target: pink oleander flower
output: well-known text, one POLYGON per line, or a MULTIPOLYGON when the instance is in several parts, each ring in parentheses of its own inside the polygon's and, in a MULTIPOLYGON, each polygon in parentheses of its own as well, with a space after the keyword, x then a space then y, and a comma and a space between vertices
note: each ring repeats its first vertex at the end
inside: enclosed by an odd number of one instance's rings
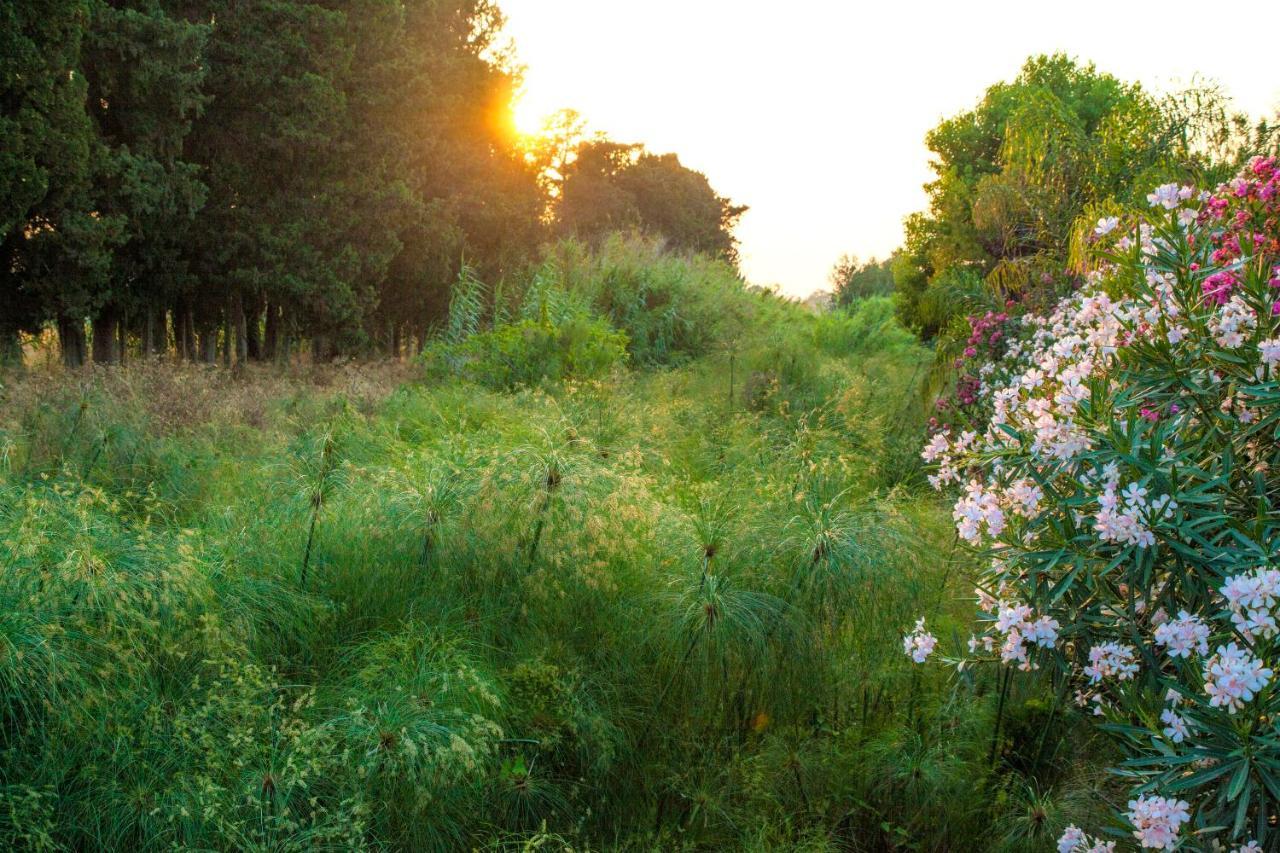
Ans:
POLYGON ((1105 679, 1114 679, 1118 681, 1130 680, 1138 671, 1136 650, 1131 646, 1113 642, 1109 642, 1091 647, 1089 654, 1089 665, 1083 670, 1090 682, 1095 684, 1105 679))
POLYGON ((1143 848, 1171 850, 1176 848, 1180 826, 1189 820, 1189 804, 1184 801, 1157 796, 1153 797, 1142 796, 1134 800, 1129 801, 1126 816, 1135 829, 1134 836, 1143 848))
POLYGON ((1058 840, 1057 845, 1058 853, 1114 853, 1116 842, 1105 842, 1087 835, 1078 827, 1071 825, 1058 840))
POLYGON ((1273 672, 1247 651, 1239 648, 1234 642, 1217 648, 1215 655, 1206 662, 1203 674, 1206 692, 1210 698, 1210 704, 1215 707, 1225 707, 1230 714, 1236 713, 1262 689, 1270 682, 1273 672))
POLYGON ((1174 658, 1188 658, 1193 651, 1205 656, 1208 652, 1209 627, 1197 616, 1181 610, 1177 619, 1171 620, 1157 627, 1154 633, 1156 643, 1166 647, 1167 653, 1174 658))
POLYGON ((1164 723, 1163 734, 1175 743, 1182 743, 1189 734, 1189 729, 1186 719, 1171 709, 1165 709, 1162 713, 1160 719, 1164 723))
POLYGON ((1086 836, 1083 830, 1071 824, 1057 841, 1058 853, 1074 853, 1085 840, 1086 836))
POLYGON ((941 457, 949 450, 949 442, 947 436, 940 432, 933 436, 922 451, 920 456, 927 462, 933 462, 941 457))
POLYGON ((1280 338, 1272 338, 1259 342, 1258 346, 1263 363, 1269 366, 1274 366, 1280 362, 1280 338))
POLYGON ((1174 210, 1180 206, 1181 194, 1179 186, 1174 182, 1157 187, 1155 191, 1147 195, 1147 200, 1152 207, 1161 206, 1167 210, 1174 210))
POLYGON ((1206 278, 1202 284, 1202 290, 1208 300, 1219 305, 1224 305, 1234 290, 1240 286, 1240 280, 1237 274, 1231 271, 1223 271, 1213 274, 1206 278))
POLYGON ((924 663, 933 652, 936 646, 937 640, 935 636, 925 630, 925 619, 921 618, 917 622, 913 631, 904 637, 904 652, 916 663, 924 663))
POLYGON ((1280 632, 1273 610, 1280 599, 1280 571, 1264 568, 1258 568, 1251 572, 1230 577, 1219 591, 1227 602, 1233 624, 1245 638, 1251 641, 1258 637, 1269 638, 1280 632))

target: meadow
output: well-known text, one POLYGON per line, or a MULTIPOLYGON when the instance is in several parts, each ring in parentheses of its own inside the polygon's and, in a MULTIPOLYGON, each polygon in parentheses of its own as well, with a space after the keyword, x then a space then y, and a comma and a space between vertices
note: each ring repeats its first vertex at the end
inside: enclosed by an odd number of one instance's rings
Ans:
MULTIPOLYGON (((1099 782, 1075 763, 1072 729, 1032 684, 919 669, 902 652, 902 632, 924 611, 936 630, 963 631, 965 583, 946 510, 924 487, 918 454, 931 354, 898 325, 883 296, 819 317, 769 293, 744 291, 727 266, 618 241, 599 255, 579 252, 540 269, 521 302, 544 329, 562 328, 546 305, 593 305, 620 317, 636 296, 735 319, 715 337, 684 338, 651 309, 624 315, 630 358, 590 377, 566 376, 507 389, 489 347, 447 368, 448 348, 421 363, 223 370, 156 363, 65 374, 6 375, 0 483, 4 630, 0 832, 6 846, 34 849, 778 849, 1020 849, 1025 840, 1054 838, 1099 782), (1070 789, 1059 803, 1044 785, 1070 789)), ((491 325, 458 302, 457 324, 491 325)))
MULTIPOLYGON (((764 236, 746 208, 673 154, 607 135, 569 108, 529 125, 526 70, 495 0, 187 0, 11 0, 0 5, 0 850, 510 850, 985 851, 1277 853, 1280 838, 1280 121, 1241 112, 1211 77, 1155 90, 1064 53, 1034 56, 925 134, 931 176, 888 257, 840 256, 823 289, 798 302, 761 278, 811 288, 812 252, 881 246, 871 228, 827 249, 820 233, 906 212, 878 180, 898 170, 857 146, 900 140, 924 101, 846 69, 807 80, 785 61, 759 92, 708 60, 750 17, 745 6, 668 58, 705 63, 678 87, 699 100, 690 114, 655 90, 673 142, 718 123, 743 144, 689 147, 727 181, 740 154, 773 217, 785 190, 787 228, 764 236), (835 141, 817 129, 836 113, 860 125, 835 141), (748 116, 730 115, 728 88, 757 97, 748 116), (794 152, 753 154, 781 128, 794 152), (820 90, 821 114, 797 108, 820 90)), ((633 31, 577 14, 592 33, 547 59, 610 84, 588 49, 633 31)), ((1139 47, 1181 63, 1179 15, 1146 18, 1139 47)), ((1266 63, 1265 17, 1240 10, 1256 36, 1201 60, 1266 63)), ((815 44, 755 10, 756 24, 814 58, 815 44)), ((915 67, 957 72, 981 54, 961 29, 962 54, 915 67)), ((1099 40, 1120 24, 1076 9, 1099 40)), ((920 54, 916 28, 881 34, 920 54)))

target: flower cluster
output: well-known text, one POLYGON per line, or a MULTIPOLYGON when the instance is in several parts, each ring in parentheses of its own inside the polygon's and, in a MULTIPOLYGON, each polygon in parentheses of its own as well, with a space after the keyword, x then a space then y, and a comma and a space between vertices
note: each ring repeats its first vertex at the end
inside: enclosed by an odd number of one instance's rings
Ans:
POLYGON ((1113 642, 1108 642, 1092 647, 1089 652, 1089 665, 1082 670, 1090 682, 1095 684, 1106 679, 1121 681, 1130 680, 1138 671, 1136 649, 1131 646, 1113 642))
POLYGON ((1215 707, 1225 707, 1231 715, 1242 709, 1245 702, 1251 701, 1255 694, 1270 682, 1273 672, 1247 651, 1238 647, 1235 643, 1217 647, 1216 654, 1204 663, 1205 690, 1210 698, 1210 704, 1215 707))
POLYGON ((1101 541, 1135 545, 1141 548, 1149 547, 1155 543, 1155 537, 1147 522, 1151 519, 1169 520, 1178 506, 1166 493, 1153 501, 1147 501, 1148 490, 1135 482, 1120 491, 1118 474, 1108 478, 1098 499, 1099 510, 1095 517, 1094 529, 1101 541))
POLYGON ((1277 635, 1277 623, 1272 609, 1280 597, 1280 571, 1260 567, 1251 572, 1233 576, 1219 590, 1229 606, 1232 623, 1245 639, 1251 641, 1258 637, 1269 638, 1277 635))
POLYGON ((979 637, 975 636, 969 640, 969 653, 975 653, 979 647, 988 652, 993 652, 998 646, 1000 659, 1003 663, 1016 663, 1023 671, 1035 668, 1031 658, 1033 648, 1052 649, 1057 644, 1060 625, 1057 619, 1049 615, 1036 615, 1028 605, 996 599, 979 590, 979 599, 990 618, 991 631, 979 637))
POLYGON ((936 637, 925 630, 925 621, 922 617, 917 622, 913 631, 904 638, 904 651, 915 663, 923 663, 933 652, 937 642, 936 637))
POLYGON ((966 318, 970 329, 962 350, 952 363, 959 376, 953 394, 948 398, 940 398, 936 404, 938 416, 930 419, 930 432, 947 431, 952 425, 940 421, 939 417, 951 416, 963 421, 974 421, 980 419, 973 410, 980 407, 984 397, 984 383, 992 365, 998 363, 1012 348, 1016 349, 1021 328, 1020 319, 1011 313, 1018 303, 1008 301, 1005 311, 995 312, 989 311, 982 315, 972 315, 966 318))
POLYGON ((1200 617, 1181 610, 1176 619, 1167 621, 1157 626, 1154 632, 1154 639, 1157 644, 1164 646, 1171 657, 1189 657, 1193 651, 1205 656, 1208 652, 1209 628, 1200 617))
POLYGON ((1077 826, 1071 824, 1058 840, 1057 845, 1058 853, 1113 853, 1116 848, 1116 842, 1105 842, 1089 836, 1077 826))
POLYGON ((1189 820, 1189 804, 1185 801, 1157 796, 1151 797, 1144 797, 1129 801, 1126 817, 1135 828, 1134 834, 1143 848, 1171 850, 1177 846, 1180 826, 1189 820))

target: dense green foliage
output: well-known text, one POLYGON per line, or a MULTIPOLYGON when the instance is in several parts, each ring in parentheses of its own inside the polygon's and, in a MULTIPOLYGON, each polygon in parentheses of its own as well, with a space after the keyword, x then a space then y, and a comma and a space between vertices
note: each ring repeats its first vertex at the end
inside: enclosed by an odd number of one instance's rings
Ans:
POLYGON ((893 268, 894 258, 890 258, 880 261, 874 258, 862 263, 854 256, 844 255, 837 261, 830 274, 830 282, 833 288, 834 298, 837 305, 847 306, 858 300, 874 296, 888 296, 894 291, 893 268))
POLYGON ((598 254, 566 243, 519 292, 487 292, 469 270, 458 284, 435 379, 399 387, 376 368, 317 368, 312 381, 155 365, 101 372, 75 385, 31 374, 5 385, 0 433, 0 684, 0 839, 9 847, 83 849, 382 847, 419 850, 522 846, 551 849, 1015 849, 1089 817, 1095 779, 1072 758, 1080 730, 1048 711, 1035 686, 916 671, 901 653, 900 631, 922 610, 941 628, 963 615, 945 516, 919 489, 917 446, 925 405, 917 395, 929 356, 895 320, 885 296, 818 318, 768 293, 748 291, 724 264, 659 255, 648 241, 615 241, 598 254), (576 323, 627 345, 630 357, 593 379, 489 373, 513 339, 558 347, 576 323), (702 314, 737 319, 702 327, 702 314))
POLYGON ((940 488, 962 486, 954 511, 958 535, 972 544, 984 612, 968 662, 1033 666, 1081 704, 1090 704, 1127 755, 1116 771, 1130 786, 1111 826, 1077 828, 1074 853, 1094 847, 1081 833, 1101 830, 1157 849, 1258 851, 1276 848, 1277 768, 1275 673, 1279 667, 1274 612, 1277 599, 1277 437, 1280 433, 1280 302, 1280 173, 1274 157, 1257 157, 1239 175, 1211 192, 1172 183, 1153 189, 1147 209, 1105 221, 1093 233, 1091 280, 1046 316, 1027 314, 1003 325, 1004 349, 982 369, 970 404, 946 414, 955 426, 936 430, 923 454, 937 464, 930 479, 940 488))
POLYGON ((991 86, 975 108, 941 122, 926 138, 936 179, 927 186, 929 210, 907 218, 905 243, 893 266, 899 315, 904 323, 931 338, 968 308, 1001 306, 1010 297, 1046 305, 1074 285, 1072 246, 1082 240, 1099 216, 1114 212, 1167 180, 1210 186, 1232 174, 1247 157, 1272 143, 1273 127, 1254 127, 1228 112, 1222 97, 1212 90, 1194 90, 1164 99, 1061 55, 1032 57, 1014 81, 991 86))
POLYGON ((489 281, 520 274, 548 236, 561 231, 603 240, 603 231, 625 226, 663 237, 672 248, 735 258, 731 228, 740 212, 671 155, 649 155, 636 146, 574 138, 564 154, 575 162, 563 187, 548 182, 541 148, 517 137, 510 112, 520 73, 500 41, 501 13, 490 0, 363 0, 352 4, 311 0, 120 0, 17 1, 0 9, 0 357, 14 358, 19 334, 56 326, 66 364, 105 362, 167 350, 204 362, 285 359, 305 340, 320 358, 378 350, 398 355, 441 323, 464 260, 489 281), (603 191, 612 200, 607 210, 592 201, 603 191))
POLYGON ((730 231, 747 208, 735 205, 713 191, 705 177, 682 166, 675 154, 653 155, 638 145, 625 145, 604 140, 589 140, 580 145, 572 162, 566 165, 559 189, 558 215, 560 227, 571 234, 597 240, 621 229, 638 227, 668 236, 670 249, 697 252, 731 261, 736 260, 736 245, 730 231))

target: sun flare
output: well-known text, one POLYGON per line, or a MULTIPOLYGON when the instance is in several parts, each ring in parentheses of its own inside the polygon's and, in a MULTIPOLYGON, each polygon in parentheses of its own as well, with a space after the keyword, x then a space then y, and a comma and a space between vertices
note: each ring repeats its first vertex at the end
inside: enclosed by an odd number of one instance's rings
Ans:
POLYGON ((536 137, 541 135, 545 128, 546 121, 553 111, 534 98, 527 92, 522 92, 516 98, 512 107, 514 128, 521 137, 536 137))

